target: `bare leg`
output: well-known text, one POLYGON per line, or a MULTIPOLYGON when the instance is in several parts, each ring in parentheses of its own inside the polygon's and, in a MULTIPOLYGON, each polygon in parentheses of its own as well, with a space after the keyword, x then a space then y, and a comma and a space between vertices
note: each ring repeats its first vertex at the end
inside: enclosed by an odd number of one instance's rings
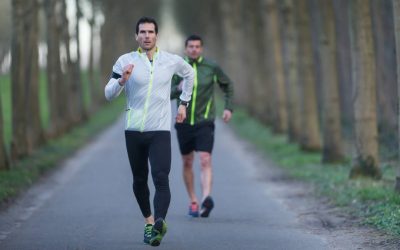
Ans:
POLYGON ((201 181, 202 187, 203 201, 204 199, 204 198, 210 195, 212 187, 212 173, 211 158, 211 154, 207 152, 199 152, 201 164, 201 181))
POLYGON ((193 169, 194 153, 192 152, 186 155, 182 155, 183 165, 183 176, 186 188, 191 201, 191 202, 195 202, 198 203, 196 195, 194 189, 194 176, 193 169))

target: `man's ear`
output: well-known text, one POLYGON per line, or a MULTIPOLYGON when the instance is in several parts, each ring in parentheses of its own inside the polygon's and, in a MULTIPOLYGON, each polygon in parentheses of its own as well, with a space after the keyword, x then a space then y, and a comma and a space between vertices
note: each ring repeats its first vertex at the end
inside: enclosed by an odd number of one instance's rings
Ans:
POLYGON ((138 41, 138 36, 139 35, 135 34, 135 40, 138 41))

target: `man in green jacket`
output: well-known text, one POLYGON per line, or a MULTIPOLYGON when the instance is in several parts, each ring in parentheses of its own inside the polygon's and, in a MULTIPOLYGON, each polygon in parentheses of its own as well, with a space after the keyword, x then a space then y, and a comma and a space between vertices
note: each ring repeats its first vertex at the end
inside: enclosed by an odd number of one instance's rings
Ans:
MULTIPOLYGON (((211 196, 212 180, 212 171, 211 156, 214 142, 215 114, 214 85, 218 84, 224 94, 225 100, 225 108, 223 112, 222 118, 226 123, 230 120, 232 113, 233 84, 218 65, 202 56, 203 48, 203 42, 201 37, 196 35, 190 35, 185 42, 185 49, 186 59, 194 69, 195 75, 192 98, 188 104, 186 120, 182 123, 176 123, 175 126, 183 162, 183 177, 188 194, 190 198, 189 215, 195 217, 208 217, 214 206, 214 202, 211 196), (199 203, 194 188, 194 175, 193 170, 194 150, 200 155, 201 169, 202 199, 201 208, 199 210, 199 203)), ((181 78, 177 76, 173 76, 172 82, 171 99, 178 98, 181 91, 181 78)))

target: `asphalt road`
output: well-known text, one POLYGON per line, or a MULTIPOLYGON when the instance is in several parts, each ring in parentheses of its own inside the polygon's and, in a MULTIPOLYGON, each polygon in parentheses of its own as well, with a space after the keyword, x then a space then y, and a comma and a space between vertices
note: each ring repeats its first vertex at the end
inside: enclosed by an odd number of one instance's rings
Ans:
MULTIPOLYGON (((132 192, 132 179, 125 148, 122 119, 63 163, 57 170, 47 176, 18 199, 15 205, 0 213, 0 249, 148 249, 153 247, 142 244, 144 222, 132 192)), ((209 218, 191 218, 187 217, 188 200, 181 175, 181 165, 175 132, 172 130, 172 167, 170 179, 172 198, 167 219, 169 230, 159 249, 219 249, 330 249, 323 236, 310 233, 299 224, 295 214, 267 192, 265 184, 257 178, 257 168, 264 167, 252 161, 252 154, 246 150, 227 125, 217 122, 216 139, 213 156, 214 182, 213 196, 215 201, 215 207, 209 218)), ((199 161, 196 157, 196 189, 200 193, 199 174, 199 161)))

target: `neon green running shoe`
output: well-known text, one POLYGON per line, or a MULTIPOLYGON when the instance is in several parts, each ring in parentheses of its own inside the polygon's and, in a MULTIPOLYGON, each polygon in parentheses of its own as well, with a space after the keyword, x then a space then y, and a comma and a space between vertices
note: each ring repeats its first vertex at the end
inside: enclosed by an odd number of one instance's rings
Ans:
POLYGON ((143 242, 146 244, 150 244, 150 240, 152 236, 152 231, 153 225, 151 224, 146 224, 144 228, 144 238, 143 242))
POLYGON ((167 225, 165 221, 161 218, 158 218, 152 228, 152 236, 150 240, 150 245, 153 246, 159 246, 161 242, 162 238, 163 238, 167 231, 167 225))

